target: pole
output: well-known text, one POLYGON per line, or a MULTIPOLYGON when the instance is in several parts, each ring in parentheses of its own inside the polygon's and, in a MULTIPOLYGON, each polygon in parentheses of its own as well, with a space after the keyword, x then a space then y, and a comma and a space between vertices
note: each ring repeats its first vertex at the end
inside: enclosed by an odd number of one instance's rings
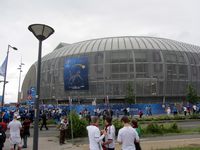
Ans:
POLYGON ((6 81, 7 71, 8 59, 9 53, 9 49, 10 45, 8 45, 7 52, 7 57, 6 55, 7 60, 5 68, 5 73, 4 77, 3 86, 2 99, 2 106, 1 113, 3 114, 4 98, 5 96, 4 97, 5 93, 5 89, 6 81))
POLYGON ((22 65, 22 61, 19 68, 20 73, 19 74, 19 79, 18 92, 18 102, 20 102, 20 101, 21 97, 20 99, 21 95, 20 88, 21 81, 21 77, 22 67, 21 69, 22 65))
POLYGON ((38 150, 38 131, 39 115, 39 108, 40 92, 40 82, 41 66, 41 60, 42 46, 42 42, 43 41, 39 40, 39 48, 38 57, 37 72, 37 85, 36 92, 35 107, 34 122, 34 129, 33 144, 34 142, 33 146, 33 150, 38 150))
POLYGON ((72 100, 69 96, 70 109, 70 117, 71 131, 71 136, 72 144, 74 144, 73 137, 73 127, 72 114, 72 100))

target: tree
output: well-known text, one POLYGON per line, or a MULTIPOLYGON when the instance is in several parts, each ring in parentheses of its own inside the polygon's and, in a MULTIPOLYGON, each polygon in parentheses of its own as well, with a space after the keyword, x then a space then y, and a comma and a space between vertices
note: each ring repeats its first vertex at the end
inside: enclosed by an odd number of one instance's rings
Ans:
POLYGON ((126 91, 125 101, 130 104, 136 103, 135 102, 135 97, 133 85, 132 85, 130 81, 127 86, 126 91))
POLYGON ((191 85, 189 85, 187 89, 187 93, 186 98, 187 101, 192 104, 196 104, 198 102, 198 98, 197 93, 193 86, 191 85))

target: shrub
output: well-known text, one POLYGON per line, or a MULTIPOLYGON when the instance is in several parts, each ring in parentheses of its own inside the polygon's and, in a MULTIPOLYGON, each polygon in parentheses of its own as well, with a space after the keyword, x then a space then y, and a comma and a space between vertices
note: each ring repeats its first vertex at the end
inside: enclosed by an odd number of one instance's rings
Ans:
POLYGON ((158 134, 173 133, 179 133, 180 131, 180 130, 177 125, 176 123, 173 123, 166 125, 154 123, 150 123, 146 128, 142 128, 142 134, 158 134))
POLYGON ((146 131, 146 133, 155 134, 162 134, 163 132, 162 128, 163 129, 164 128, 163 125, 159 125, 156 123, 151 123, 147 125, 145 133, 146 131))
POLYGON ((72 122, 73 128, 72 126, 73 131, 73 135, 74 139, 76 137, 83 137, 87 136, 87 129, 86 131, 87 121, 84 119, 80 119, 78 115, 79 114, 77 114, 73 111, 71 112, 70 113, 68 119, 69 117, 69 126, 67 130, 67 138, 71 138, 71 126, 70 122, 71 124, 71 120, 72 118, 72 122), (71 114, 71 118, 70 116, 71 114))
POLYGON ((119 129, 123 127, 123 126, 120 120, 116 119, 113 120, 113 124, 115 127, 116 136, 118 133, 119 129))

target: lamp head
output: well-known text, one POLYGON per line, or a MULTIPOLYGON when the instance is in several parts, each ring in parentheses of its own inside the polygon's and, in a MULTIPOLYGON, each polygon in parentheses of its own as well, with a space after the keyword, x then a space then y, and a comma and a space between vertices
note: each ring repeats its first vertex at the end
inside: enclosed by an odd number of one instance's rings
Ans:
POLYGON ((15 50, 19 50, 15 47, 11 47, 15 50))
POLYGON ((7 46, 10 47, 14 50, 19 50, 17 48, 10 45, 7 46))
POLYGON ((28 28, 34 35, 39 41, 42 41, 46 39, 52 34, 54 33, 54 29, 51 27, 47 25, 41 24, 33 24, 28 27, 28 28))

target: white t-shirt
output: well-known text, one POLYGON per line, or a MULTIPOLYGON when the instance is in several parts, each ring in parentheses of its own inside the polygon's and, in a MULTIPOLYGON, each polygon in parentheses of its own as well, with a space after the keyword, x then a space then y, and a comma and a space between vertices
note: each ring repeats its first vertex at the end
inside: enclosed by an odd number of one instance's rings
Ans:
POLYGON ((15 144, 21 144, 20 129, 21 127, 22 129, 22 126, 20 122, 20 121, 13 119, 8 125, 9 130, 10 128, 10 139, 9 137, 10 143, 14 145, 15 144))
POLYGON ((90 150, 102 150, 101 142, 104 137, 104 135, 102 135, 101 137, 99 128, 93 125, 88 125, 90 126, 87 126, 89 141, 89 146, 90 150))
POLYGON ((121 128, 118 133, 117 141, 121 143, 122 143, 122 150, 135 150, 135 146, 134 141, 136 141, 134 140, 139 141, 139 137, 137 131, 133 128, 131 126, 127 126, 122 128, 121 128))
POLYGON ((115 129, 114 125, 110 125, 112 126, 108 126, 107 129, 107 135, 105 137, 105 141, 112 140, 112 143, 105 145, 107 149, 108 148, 115 148, 115 129))

